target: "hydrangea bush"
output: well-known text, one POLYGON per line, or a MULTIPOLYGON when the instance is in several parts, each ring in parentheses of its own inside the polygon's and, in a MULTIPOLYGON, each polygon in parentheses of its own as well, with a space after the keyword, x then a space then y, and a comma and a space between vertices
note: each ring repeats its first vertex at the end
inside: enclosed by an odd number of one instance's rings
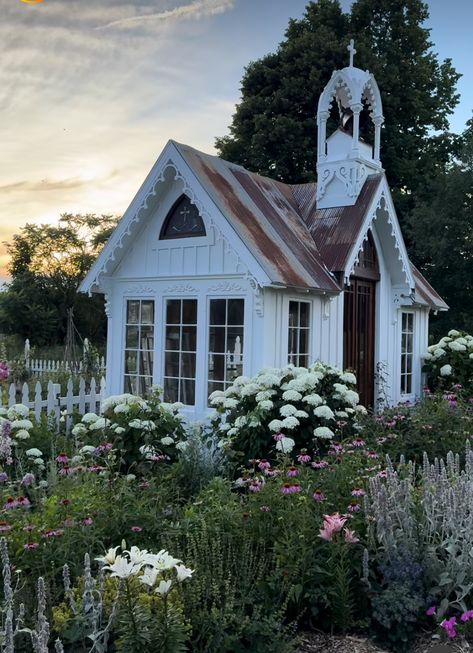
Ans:
POLYGON ((323 447, 334 438, 349 437, 356 429, 356 419, 358 414, 367 412, 359 403, 359 396, 355 389, 356 377, 349 371, 343 372, 330 366, 317 362, 308 368, 289 365, 283 368, 264 369, 252 378, 238 377, 228 389, 211 393, 210 402, 220 415, 225 416, 225 421, 218 426, 220 433, 231 441, 234 450, 243 452, 247 458, 260 458, 265 456, 277 440, 276 448, 283 453, 290 453, 295 445, 299 448, 323 447))
POLYGON ((120 453, 123 467, 127 469, 132 465, 141 461, 162 459, 175 460, 179 451, 186 447, 185 432, 182 422, 183 418, 179 411, 183 404, 168 404, 160 400, 162 389, 155 385, 148 400, 144 400, 140 397, 129 394, 110 396, 103 402, 102 409, 103 414, 86 413, 72 430, 72 435, 88 443, 98 440, 112 441, 114 449, 120 453))
POLYGON ((458 385, 463 392, 472 395, 473 391, 473 336, 462 331, 450 330, 447 335, 440 339, 436 344, 429 346, 427 352, 423 354, 424 364, 423 371, 427 373, 427 384, 431 391, 443 390, 458 385))

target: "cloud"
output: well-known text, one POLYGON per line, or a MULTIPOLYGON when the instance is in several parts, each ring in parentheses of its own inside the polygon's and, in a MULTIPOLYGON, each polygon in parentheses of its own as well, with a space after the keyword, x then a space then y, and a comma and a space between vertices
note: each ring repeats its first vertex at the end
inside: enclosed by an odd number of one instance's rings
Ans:
POLYGON ((6 193, 30 191, 38 192, 39 191, 50 191, 67 190, 79 188, 91 182, 88 179, 74 178, 53 180, 48 178, 37 181, 31 181, 23 180, 3 185, 0 185, 0 193, 6 193))
POLYGON ((173 9, 155 13, 139 15, 112 21, 104 25, 94 28, 97 30, 103 30, 115 27, 120 28, 132 27, 141 23, 167 21, 191 18, 197 19, 206 16, 219 14, 233 8, 234 4, 234 0, 194 0, 191 4, 179 6, 173 9))

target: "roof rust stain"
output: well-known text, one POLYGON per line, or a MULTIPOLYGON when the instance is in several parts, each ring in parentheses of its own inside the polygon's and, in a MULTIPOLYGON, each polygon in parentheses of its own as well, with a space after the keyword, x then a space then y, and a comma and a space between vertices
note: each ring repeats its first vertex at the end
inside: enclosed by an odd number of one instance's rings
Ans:
POLYGON ((319 286, 324 285, 327 272, 323 270, 316 245, 297 211, 295 206, 291 204, 282 192, 284 185, 276 182, 270 183, 266 180, 260 180, 257 175, 248 174, 235 168, 232 173, 257 207, 290 249, 291 253, 310 275, 316 279, 319 286))
POLYGON ((239 225, 243 227, 266 259, 278 270, 282 280, 290 285, 301 287, 308 287, 308 281, 295 271, 290 262, 281 250, 276 250, 274 241, 265 231, 252 212, 238 196, 230 183, 216 170, 210 167, 203 159, 199 157, 202 170, 222 197, 227 207, 238 220, 239 225))

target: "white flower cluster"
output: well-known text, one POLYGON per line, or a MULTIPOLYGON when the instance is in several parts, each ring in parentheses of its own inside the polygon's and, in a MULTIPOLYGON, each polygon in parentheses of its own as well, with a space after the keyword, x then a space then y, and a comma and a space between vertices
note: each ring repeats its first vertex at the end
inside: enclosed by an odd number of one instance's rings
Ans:
POLYGON ((356 383, 356 377, 350 372, 343 372, 330 366, 317 362, 309 368, 290 366, 282 368, 264 369, 252 378, 238 377, 230 387, 224 391, 217 391, 211 394, 210 403, 220 413, 227 414, 227 419, 221 428, 229 438, 235 437, 244 429, 251 428, 266 427, 271 434, 283 434, 288 442, 279 439, 276 446, 278 450, 287 451, 294 446, 294 438, 286 436, 288 432, 294 435, 299 427, 312 426, 314 438, 331 439, 335 434, 338 421, 342 418, 349 421, 363 408, 358 406, 359 398, 353 387, 356 383))
POLYGON ((12 444, 18 444, 18 441, 23 441, 30 438, 30 431, 33 427, 33 422, 29 419, 30 409, 23 404, 16 404, 8 408, 0 407, 0 424, 6 421, 10 422, 11 431, 10 436, 12 440, 12 444))
POLYGON ((155 593, 164 596, 168 594, 174 583, 174 579, 169 577, 175 571, 175 580, 182 582, 191 577, 194 571, 181 564, 181 560, 172 557, 167 551, 163 550, 155 554, 143 549, 133 546, 128 550, 123 550, 121 554, 116 554, 120 547, 110 548, 105 556, 95 558, 103 565, 103 570, 110 572, 110 576, 125 580, 133 576, 155 593))
POLYGON ((453 329, 437 343, 428 347, 427 351, 422 355, 425 362, 426 370, 437 376, 447 378, 453 376, 460 371, 460 367, 472 360, 473 360, 473 336, 453 329))

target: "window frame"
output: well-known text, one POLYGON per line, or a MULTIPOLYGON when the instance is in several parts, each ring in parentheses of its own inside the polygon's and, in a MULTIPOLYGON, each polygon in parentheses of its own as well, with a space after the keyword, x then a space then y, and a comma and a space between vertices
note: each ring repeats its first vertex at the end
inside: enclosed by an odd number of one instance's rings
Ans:
POLYGON ((173 203, 167 212, 160 230, 158 240, 162 241, 179 240, 191 238, 207 238, 207 232, 203 218, 197 208, 196 204, 192 202, 191 198, 183 192, 173 203), (188 201, 196 210, 201 223, 201 227, 199 231, 194 233, 171 235, 167 235, 166 232, 173 217, 178 207, 183 201, 188 201))
MULTIPOLYGON (((313 300, 309 299, 302 299, 299 297, 287 297, 284 307, 284 321, 285 329, 284 333, 285 351, 283 366, 291 364, 289 360, 290 353, 289 350, 289 335, 290 329, 302 330, 307 330, 308 334, 307 342, 308 348, 307 353, 301 354, 299 352, 295 355, 297 360, 300 360, 300 356, 307 356, 308 363, 302 367, 310 365, 314 356, 313 349, 313 326, 314 322, 313 317, 313 300), (290 306, 291 302, 308 305, 308 309, 309 327, 290 327, 290 306)), ((297 368, 300 364, 293 363, 297 368)))
POLYGON ((200 298, 197 296, 164 296, 162 303, 163 314, 161 339, 162 343, 161 353, 162 359, 160 368, 162 373, 161 375, 163 390, 164 390, 166 379, 178 379, 178 397, 175 401, 183 403, 186 408, 194 408, 198 406, 198 387, 197 380, 198 376, 199 346, 199 310, 200 298), (183 353, 190 353, 195 355, 195 378, 180 376, 181 370, 181 357, 183 353), (196 335, 195 347, 195 351, 182 350, 182 330, 184 326, 194 326, 196 335), (173 353, 179 353, 179 377, 174 377, 166 375, 166 353, 173 353), (169 350, 166 348, 167 330, 168 326, 178 326, 180 335, 179 349, 175 350, 169 350), (177 301, 181 302, 180 315, 180 322, 173 325, 169 325, 167 319, 167 309, 169 301, 177 301), (184 403, 181 399, 181 380, 194 381, 194 404, 184 403), (183 318, 183 301, 196 301, 195 324, 190 324, 182 322, 183 318))
MULTIPOLYGON (((222 387, 217 389, 224 390, 231 385, 233 381, 225 379, 224 381, 214 381, 209 378, 210 370, 210 330, 212 326, 225 326, 225 339, 227 343, 228 318, 228 301, 237 300, 243 301, 243 325, 230 325, 231 327, 242 328, 243 332, 243 344, 241 354, 241 361, 239 364, 241 367, 241 374, 244 374, 245 366, 245 353, 248 348, 248 328, 247 330, 248 318, 247 313, 249 301, 248 297, 244 295, 231 295, 221 296, 211 295, 207 297, 205 326, 206 330, 205 351, 205 382, 204 386, 205 390, 205 405, 207 409, 210 408, 208 397, 210 396, 209 387, 210 383, 217 383, 222 387), (226 301, 226 325, 211 325, 211 301, 222 300, 226 301)), ((227 353, 212 352, 217 355, 227 356, 227 353)))
POLYGON ((415 311, 403 308, 400 308, 400 315, 399 342, 400 351, 399 349, 399 390, 400 396, 406 400, 415 395, 416 375, 414 367, 414 359, 416 348, 416 328, 415 311), (411 336, 412 346, 411 351, 403 352, 403 342, 404 336, 411 336), (405 315, 411 317, 411 330, 404 330, 403 319, 405 315), (407 372, 407 362, 409 356, 411 360, 411 371, 407 372), (407 380, 403 390, 403 380, 407 380))
MULTIPOLYGON (((121 376, 123 392, 127 392, 126 385, 126 381, 127 377, 137 380, 142 378, 150 380, 149 386, 144 385, 148 392, 154 382, 156 363, 156 339, 157 335, 156 320, 157 302, 155 297, 142 296, 138 297, 130 295, 131 296, 124 296, 123 308, 124 312, 122 342, 122 354, 121 358, 122 372, 121 376), (138 347, 127 347, 127 327, 136 325, 128 321, 128 308, 129 302, 139 302, 139 317, 136 326, 138 326, 138 347), (141 326, 147 326, 152 327, 152 332, 153 344, 151 349, 142 349, 141 344, 141 326), (129 351, 137 351, 137 358, 136 373, 132 374, 126 372, 126 353, 129 351), (148 374, 140 374, 140 359, 143 352, 152 354, 151 368, 148 374), (142 304, 149 301, 153 306, 153 318, 151 323, 142 324, 142 304)), ((137 392, 131 393, 141 396, 139 380, 137 383, 137 392)))

